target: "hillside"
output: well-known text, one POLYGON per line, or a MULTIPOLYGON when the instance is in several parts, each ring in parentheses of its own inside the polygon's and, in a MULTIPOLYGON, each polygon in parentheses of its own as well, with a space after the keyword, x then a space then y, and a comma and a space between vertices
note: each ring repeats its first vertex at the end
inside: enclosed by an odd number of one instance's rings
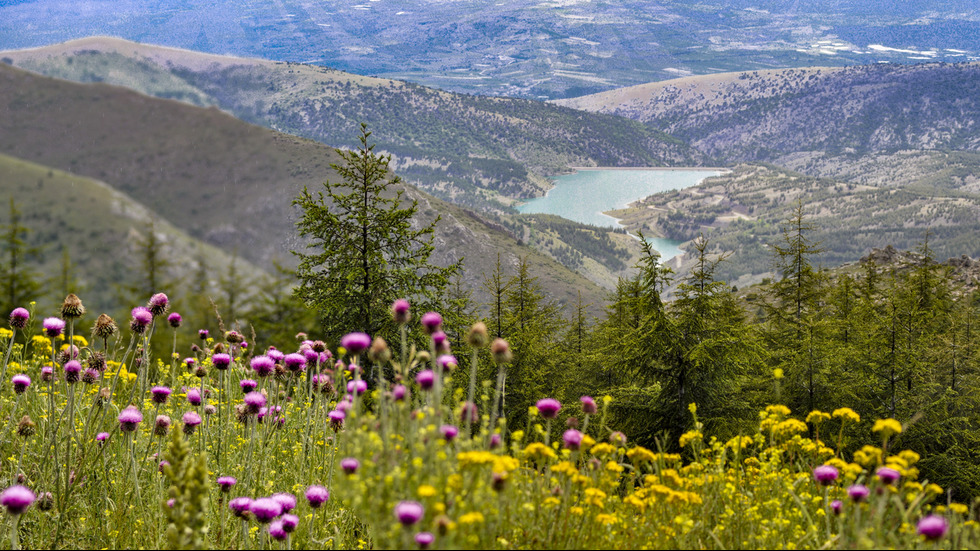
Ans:
POLYGON ((145 94, 216 106, 244 120, 339 147, 353 146, 359 123, 366 122, 375 133, 379 148, 394 155, 400 175, 438 197, 469 206, 499 208, 515 199, 538 195, 550 185, 545 177, 566 171, 568 166, 654 166, 701 163, 703 157, 688 146, 650 126, 616 116, 583 112, 534 101, 455 94, 394 80, 365 77, 310 65, 232 58, 137 44, 117 39, 95 37, 42 48, 0 53, 0 59, 34 72, 81 82, 103 82, 130 87, 145 94))
MULTIPOLYGON (((892 186, 856 183, 808 176, 769 165, 739 165, 732 172, 706 180, 699 186, 652 196, 616 213, 630 229, 687 240, 704 233, 714 251, 732 253, 729 259, 719 265, 718 276, 740 286, 760 280, 771 272, 773 259, 771 246, 781 244, 781 229, 800 200, 803 204, 806 217, 816 228, 810 237, 824 250, 813 259, 816 265, 831 267, 858 260, 873 248, 891 245, 899 249, 915 249, 928 236, 930 246, 939 258, 980 255, 980 242, 975 238, 980 230, 980 197, 974 177, 957 180, 946 177, 927 178, 892 186)), ((973 163, 980 161, 980 156, 974 155, 973 163)))
POLYGON ((565 106, 619 115, 646 122, 684 140, 708 156, 724 162, 765 161, 779 163, 782 156, 804 151, 818 151, 833 155, 852 156, 912 149, 954 149, 975 150, 980 148, 980 63, 906 65, 880 65, 840 68, 789 69, 696 77, 653 83, 557 102, 565 106))
MULTIPOLYGON (((79 84, 39 76, 0 64, 0 152, 106 182, 120 191, 139 198, 144 205, 190 235, 268 268, 274 260, 290 262, 289 250, 300 246, 293 223, 298 215, 291 202, 305 185, 313 189, 325 180, 338 180, 329 165, 339 159, 333 149, 318 143, 244 123, 214 108, 204 109, 173 101, 156 99, 106 84, 79 84)), ((573 301, 580 289, 587 301, 599 305, 602 293, 596 285, 532 249, 519 245, 509 233, 468 211, 406 186, 408 197, 419 200, 424 220, 443 215, 436 236, 435 261, 444 265, 464 256, 466 263, 467 286, 476 290, 500 251, 507 266, 515 266, 518 256, 526 256, 548 292, 561 301, 573 301)))
MULTIPOLYGON (((68 292, 62 288, 61 276, 65 251, 70 263, 70 276, 79 284, 75 289, 84 296, 90 310, 97 312, 111 311, 118 306, 118 284, 131 284, 141 269, 140 243, 145 239, 151 223, 169 268, 164 275, 170 281, 198 272, 198 263, 207 258, 207 269, 214 280, 202 283, 206 287, 215 285, 219 274, 225 273, 233 261, 232 255, 220 248, 202 242, 157 215, 130 196, 103 182, 0 154, 0 189, 4 198, 13 200, 20 215, 20 224, 30 229, 25 240, 28 247, 37 247, 40 253, 31 259, 32 269, 38 270, 51 292, 44 295, 43 300, 60 300, 68 292)), ((264 274, 263 270, 247 261, 235 259, 237 269, 255 275, 264 274)), ((6 200, 0 209, 0 224, 10 224, 10 208, 6 200)), ((59 305, 45 302, 39 306, 51 310, 59 305)))

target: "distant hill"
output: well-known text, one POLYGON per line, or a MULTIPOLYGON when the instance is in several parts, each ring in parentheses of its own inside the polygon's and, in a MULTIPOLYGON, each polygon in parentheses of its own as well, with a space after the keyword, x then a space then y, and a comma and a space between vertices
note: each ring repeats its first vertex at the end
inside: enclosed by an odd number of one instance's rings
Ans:
POLYGON ((684 140, 708 156, 724 162, 765 161, 779 163, 784 156, 800 152, 820 152, 835 156, 855 157, 871 153, 918 149, 941 150, 980 150, 980 63, 913 65, 877 65, 841 68, 819 68, 772 70, 685 78, 648 84, 557 102, 561 105, 603 113, 616 114, 651 124, 684 140))
MULTIPOLYGON (((44 77, 0 64, 0 152, 102 181, 131 196, 187 234, 267 268, 276 260, 291 262, 290 250, 302 246, 293 227, 299 213, 291 203, 304 185, 314 189, 326 180, 338 181, 329 165, 339 159, 333 149, 311 140, 294 137, 239 121, 218 109, 194 107, 180 102, 153 98, 107 84, 80 84, 44 77)), ((475 214, 406 186, 408 197, 419 200, 423 219, 443 216, 436 234, 435 262, 445 264, 465 256, 466 284, 476 290, 500 251, 508 268, 515 264, 518 256, 527 256, 536 275, 551 295, 563 301, 575 300, 580 289, 588 303, 601 304, 602 292, 595 284, 530 248, 519 245, 510 233, 475 214)))
POLYGON ((103 82, 125 86, 147 94, 202 105, 213 105, 247 121, 338 147, 353 146, 360 122, 368 123, 380 148, 394 155, 396 170, 411 182, 437 196, 467 206, 498 209, 515 199, 539 195, 550 186, 545 177, 567 171, 569 166, 655 166, 702 163, 703 156, 680 141, 648 125, 617 116, 589 113, 534 101, 455 94, 394 80, 365 77, 315 66, 219 56, 139 44, 112 38, 95 37, 42 48, 0 53, 0 59, 37 73, 82 82, 103 82))
POLYGON ((131 284, 141 271, 141 241, 145 240, 151 224, 169 268, 163 276, 172 281, 198 271, 197 263, 205 259, 213 281, 203 283, 205 287, 214 287, 219 275, 225 273, 234 260, 236 268, 254 276, 265 275, 262 269, 215 246, 206 244, 162 218, 132 197, 103 182, 12 157, 0 153, 0 190, 5 200, 0 207, 0 224, 10 223, 9 199, 13 199, 20 216, 20 225, 29 228, 25 244, 40 249, 35 258, 30 258, 31 269, 38 270, 48 292, 43 296, 39 311, 53 311, 68 291, 62 288, 63 259, 66 252, 70 266, 68 275, 79 285, 76 289, 90 309, 97 314, 123 305, 118 304, 117 284, 131 284))

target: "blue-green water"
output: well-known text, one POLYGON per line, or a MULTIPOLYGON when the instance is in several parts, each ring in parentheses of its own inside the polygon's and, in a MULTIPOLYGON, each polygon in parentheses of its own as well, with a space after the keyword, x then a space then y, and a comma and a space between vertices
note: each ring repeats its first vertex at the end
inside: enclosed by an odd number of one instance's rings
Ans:
MULTIPOLYGON (((558 215, 571 220, 603 227, 622 228, 616 219, 602 213, 606 211, 623 208, 633 202, 659 192, 685 188, 696 185, 706 178, 720 174, 719 170, 691 169, 588 169, 554 178, 555 186, 543 197, 533 199, 516 208, 523 213, 542 213, 558 215)), ((677 246, 682 242, 668 239, 650 238, 652 244, 665 261, 682 252, 677 246)))

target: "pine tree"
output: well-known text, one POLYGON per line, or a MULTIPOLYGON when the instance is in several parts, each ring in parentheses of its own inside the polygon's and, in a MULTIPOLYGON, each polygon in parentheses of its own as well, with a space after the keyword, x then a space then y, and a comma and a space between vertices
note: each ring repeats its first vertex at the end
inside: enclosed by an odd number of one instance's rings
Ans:
POLYGON ((0 297, 0 311, 5 315, 17 307, 23 307, 40 296, 41 286, 40 274, 28 267, 28 261, 39 254, 40 249, 27 245, 26 236, 30 230, 22 224, 20 211, 11 196, 9 203, 10 209, 10 218, 8 223, 2 226, 2 234, 0 234, 0 244, 2 251, 0 258, 0 279, 3 283, 2 297, 0 297))
POLYGON ((326 335, 334 339, 353 330, 393 335, 397 332, 388 313, 391 302, 400 297, 408 298, 420 310, 437 304, 459 264, 440 269, 430 263, 434 231, 439 218, 414 230, 419 209, 417 200, 404 207, 402 180, 389 171, 390 156, 375 154, 366 125, 362 123, 358 149, 346 151, 336 150, 344 162, 330 166, 341 176, 342 184, 324 182, 324 190, 313 194, 306 188, 293 202, 304 211, 297 225, 300 235, 309 239, 306 252, 293 251, 300 259, 297 274, 301 284, 295 289, 296 296, 317 311, 326 335))

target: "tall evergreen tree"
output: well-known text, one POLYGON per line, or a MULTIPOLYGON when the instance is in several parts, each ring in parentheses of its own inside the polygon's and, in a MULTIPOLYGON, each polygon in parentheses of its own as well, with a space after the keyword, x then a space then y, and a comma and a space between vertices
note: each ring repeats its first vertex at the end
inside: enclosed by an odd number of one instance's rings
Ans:
POLYGON ((324 190, 312 194, 306 187, 294 202, 304 211, 296 226, 301 236, 309 238, 307 252, 293 251, 300 259, 297 274, 301 283, 294 292, 304 303, 316 309, 326 335, 334 339, 347 332, 356 330, 393 335, 396 331, 388 313, 391 302, 400 297, 407 297, 422 308, 438 303, 458 265, 440 268, 428 262, 433 251, 433 235, 438 218, 429 224, 413 229, 419 208, 416 200, 405 206, 401 179, 390 172, 390 156, 375 154, 366 125, 362 124, 358 148, 350 151, 336 150, 344 162, 331 165, 343 180, 340 184, 324 182, 324 190))
POLYGON ((0 245, 2 252, 0 259, 0 280, 3 286, 2 295, 0 299, 0 315, 6 315, 15 308, 25 306, 30 302, 39 298, 42 285, 40 274, 29 267, 28 261, 39 254, 39 248, 28 245, 26 237, 30 230, 22 224, 22 215, 11 196, 9 203, 9 222, 2 226, 2 234, 0 234, 0 245))

